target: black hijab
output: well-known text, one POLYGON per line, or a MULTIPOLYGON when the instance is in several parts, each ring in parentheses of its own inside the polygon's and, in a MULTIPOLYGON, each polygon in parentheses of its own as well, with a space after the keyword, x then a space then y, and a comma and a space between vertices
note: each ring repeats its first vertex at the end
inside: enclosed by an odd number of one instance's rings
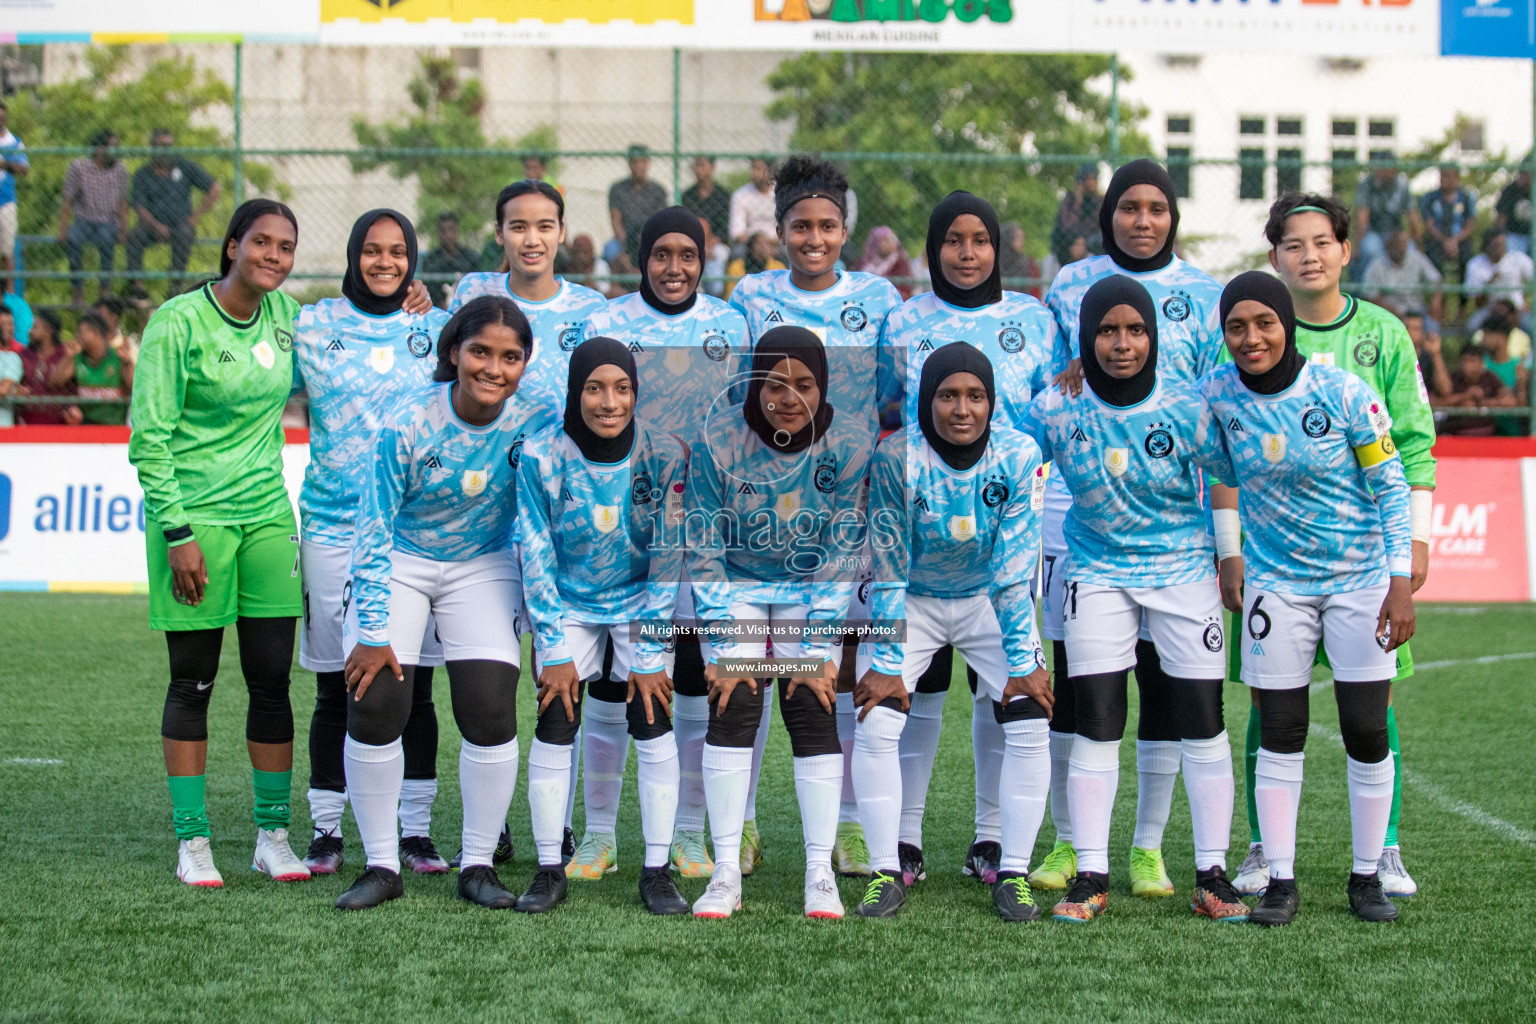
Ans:
POLYGON ((609 464, 620 462, 630 454, 636 431, 633 415, 621 433, 612 438, 598 436, 586 423, 581 413, 581 395, 588 378, 599 366, 614 365, 627 372, 638 399, 637 373, 634 358, 625 345, 611 338, 595 337, 583 342, 571 351, 563 426, 564 430, 589 462, 609 464))
POLYGON ((1001 236, 998 218, 990 203, 966 191, 953 191, 934 208, 929 221, 926 244, 926 252, 932 289, 939 298, 952 305, 972 309, 998 302, 1002 298, 1000 245, 1001 236), (941 262, 941 252, 946 234, 956 219, 965 214, 972 214, 979 218, 989 234, 994 251, 993 268, 988 277, 972 288, 959 288, 945 277, 941 262))
POLYGON ((1157 341, 1156 309, 1149 293, 1139 282, 1119 274, 1112 274, 1091 285, 1082 302, 1079 317, 1079 358, 1087 382, 1095 395, 1108 404, 1118 407, 1128 407, 1143 401, 1152 391, 1156 383, 1157 341), (1147 330, 1149 345, 1147 358, 1142 368, 1130 378, 1119 379, 1110 375, 1097 360, 1096 336, 1103 319, 1111 309, 1121 304, 1130 305, 1141 315, 1147 330))
POLYGON ((1220 314, 1223 327, 1230 312, 1241 301, 1252 299, 1271 309, 1279 316, 1285 331, 1285 347, 1282 356, 1270 370, 1252 376, 1238 369, 1240 380, 1252 392, 1265 395, 1276 394, 1291 387, 1307 361, 1299 352, 1296 341, 1296 318, 1291 297, 1283 282, 1269 274, 1258 271, 1249 271, 1235 277, 1225 288, 1220 299, 1220 314))
POLYGON ((993 369, 989 358, 966 342, 952 342, 937 349, 924 361, 921 372, 917 416, 919 426, 925 438, 948 466, 962 472, 972 467, 979 461, 989 442, 991 417, 995 404, 993 369), (980 379, 986 391, 989 405, 987 421, 977 439, 965 445, 954 444, 941 436, 933 420, 932 403, 943 381, 955 373, 972 373, 980 379))
POLYGON ((652 249, 659 239, 670 233, 681 233, 693 240, 697 247, 701 266, 707 258, 703 229, 698 215, 681 207, 674 206, 660 211, 648 218, 641 230, 639 248, 640 293, 645 303, 664 315, 676 315, 687 311, 696 303, 698 285, 684 302, 674 305, 664 304, 651 287, 648 267, 652 249))
POLYGON ((369 211, 357 219, 352 228, 347 247, 347 267, 342 286, 343 295, 362 312, 375 316, 386 316, 394 314, 402 308, 417 269, 418 247, 416 235, 409 219, 397 211, 381 208, 369 211), (360 267, 361 254, 367 234, 375 222, 383 218, 393 219, 399 226, 405 238, 407 265, 404 277, 394 292, 387 296, 378 296, 369 289, 360 267))
POLYGON ((785 325, 771 329, 761 337, 754 348, 752 372, 743 411, 748 426, 773 450, 788 454, 798 453, 826 434, 834 415, 828 392, 828 366, 824 345, 814 332, 802 327, 785 325), (768 374, 784 359, 794 359, 803 363, 815 377, 820 393, 819 405, 809 424, 791 435, 772 426, 762 409, 761 394, 768 374))
POLYGON ((1153 160, 1142 158, 1123 165, 1115 172, 1105 193, 1099 212, 1099 220, 1105 253, 1119 266, 1126 270, 1136 273, 1155 271, 1167 266, 1173 259, 1173 249, 1179 223, 1179 214, 1175 189, 1167 170, 1153 160), (1114 239, 1113 216, 1119 201, 1130 188, 1142 184, 1149 184, 1161 190, 1168 203, 1171 220, 1170 228, 1162 248, 1145 260, 1133 257, 1120 248, 1114 239))

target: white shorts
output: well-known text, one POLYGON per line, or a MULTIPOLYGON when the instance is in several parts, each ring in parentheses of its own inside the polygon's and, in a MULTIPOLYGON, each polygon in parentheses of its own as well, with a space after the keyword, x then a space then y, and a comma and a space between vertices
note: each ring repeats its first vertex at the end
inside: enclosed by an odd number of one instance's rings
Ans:
POLYGON ((1319 640, 1324 646, 1336 682, 1363 682, 1393 679, 1397 672, 1396 652, 1384 652, 1376 637, 1377 620, 1389 585, 1384 583, 1336 595, 1304 596, 1247 588, 1242 625, 1242 683, 1260 689, 1293 689, 1309 684, 1319 640))
MULTIPOLYGON (((436 561, 396 551, 392 557, 388 637, 397 659, 403 663, 420 664, 422 637, 433 616, 445 660, 492 660, 520 666, 520 639, 524 623, 520 610, 523 603, 522 580, 512 551, 494 552, 464 561, 436 561)), ((359 638, 355 601, 344 622, 343 645, 349 651, 359 638)))
MULTIPOLYGON (((317 672, 341 671, 345 664, 346 651, 342 645, 343 625, 351 603, 352 577, 350 568, 351 548, 308 541, 300 541, 304 615, 299 645, 299 661, 302 667, 317 672)), ((429 616, 416 664, 436 667, 444 664, 441 644, 437 638, 435 621, 429 616)))
POLYGON ((8 202, 0 206, 0 255, 8 259, 13 258, 18 228, 18 207, 16 202, 8 202))
MULTIPOLYGON (((607 640, 612 640, 614 654, 610 679, 626 683, 635 661, 635 643, 631 640, 629 624, 612 625, 586 624, 566 620, 561 623, 575 669, 581 682, 591 682, 600 676, 607 640)), ((664 669, 670 679, 674 669, 675 651, 669 647, 663 655, 664 669)))
POLYGON ((1143 631, 1149 632, 1166 675, 1195 681, 1225 677, 1224 640, 1219 584, 1215 578, 1165 587, 1121 588, 1085 582, 1065 583, 1065 640, 1071 675, 1079 676, 1130 670, 1136 662, 1135 646, 1143 631))
MULTIPOLYGON (((803 603, 761 603, 733 600, 729 607, 727 617, 732 622, 768 623, 771 627, 805 624, 810 607, 803 603)), ((712 649, 712 653, 723 658, 739 658, 760 659, 768 657, 769 649, 768 638, 741 638, 729 644, 712 649)), ((801 641, 776 637, 772 645, 772 657, 779 659, 797 659, 803 657, 801 641)), ((844 646, 840 641, 831 643, 829 658, 835 666, 840 666, 844 646)))
MULTIPOLYGON (((940 648, 950 644, 962 655, 967 666, 975 670, 986 695, 1000 702, 1009 677, 1009 663, 1003 646, 1001 626, 987 594, 963 598, 932 598, 909 593, 906 597, 906 637, 903 647, 902 677, 908 693, 914 693, 919 680, 940 648)), ((867 643, 859 646, 857 674, 860 679, 870 667, 873 659, 873 646, 867 643)), ((1037 643, 1035 650, 1036 665, 1045 667, 1044 652, 1037 643)))

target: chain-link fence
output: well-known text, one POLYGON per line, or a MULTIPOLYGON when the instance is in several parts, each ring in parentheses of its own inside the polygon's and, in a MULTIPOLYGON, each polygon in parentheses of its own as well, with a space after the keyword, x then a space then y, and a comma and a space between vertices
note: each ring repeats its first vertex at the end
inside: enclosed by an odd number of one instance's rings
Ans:
POLYGON ((609 199, 616 187, 698 207, 722 244, 705 286, 722 294, 735 276, 781 259, 771 231, 731 213, 733 192, 752 188, 753 163, 813 150, 845 166, 855 198, 843 264, 886 274, 906 293, 928 287, 924 242, 928 212, 950 189, 967 188, 993 201, 1005 225, 1004 272, 1010 286, 1042 294, 1061 264, 1101 250, 1096 207, 1113 166, 1136 154, 1165 160, 1181 196, 1180 254, 1220 278, 1267 261, 1262 221, 1277 194, 1296 188, 1334 193, 1359 208, 1349 288, 1402 310, 1426 313, 1426 331, 1444 338, 1446 359, 1474 338, 1500 298, 1514 305, 1513 360, 1529 350, 1530 262, 1499 253, 1530 251, 1532 117, 1530 67, 1512 62, 1405 59, 1343 62, 1281 57, 1102 56, 730 53, 561 49, 347 47, 204 44, 104 48, 65 44, 0 49, 9 130, 25 145, 29 169, 0 178, 0 204, 15 190, 15 269, 0 268, 33 308, 56 312, 67 337, 100 290, 128 299, 127 331, 138 329, 155 303, 215 272, 221 230, 236 202, 257 194, 281 197, 296 209, 302 234, 289 290, 302 299, 338 294, 351 222, 365 208, 396 207, 416 220, 424 279, 439 293, 466 269, 496 269, 504 259, 492 229, 494 194, 510 180, 540 175, 564 192, 569 230, 559 269, 615 293, 635 286, 630 254, 616 240, 609 199), (1235 79, 1273 82, 1273 97, 1227 94, 1235 79))

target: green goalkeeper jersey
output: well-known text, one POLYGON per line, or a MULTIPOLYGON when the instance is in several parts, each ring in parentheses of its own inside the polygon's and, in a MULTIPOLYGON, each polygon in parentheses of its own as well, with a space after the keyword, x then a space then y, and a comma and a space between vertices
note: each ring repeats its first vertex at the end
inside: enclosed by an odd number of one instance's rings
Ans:
MULTIPOLYGON (((1297 320, 1297 348, 1309 361, 1341 368, 1364 380, 1383 402, 1392 421, 1391 433, 1410 487, 1435 487, 1435 460, 1431 452, 1435 439, 1433 416, 1413 343, 1401 321, 1393 313, 1377 305, 1346 295, 1344 313, 1329 325, 1316 325, 1297 320)), ((1217 358, 1220 362, 1232 360, 1224 345, 1217 358)))
POLYGON ((292 386, 293 324, 301 306, 279 291, 265 295, 254 318, 243 323, 229 316, 215 301, 210 285, 197 290, 171 299, 159 308, 146 327, 134 377, 129 454, 146 496, 146 513, 164 530, 188 524, 233 525, 265 521, 283 512, 290 502, 283 481, 281 415, 292 386))

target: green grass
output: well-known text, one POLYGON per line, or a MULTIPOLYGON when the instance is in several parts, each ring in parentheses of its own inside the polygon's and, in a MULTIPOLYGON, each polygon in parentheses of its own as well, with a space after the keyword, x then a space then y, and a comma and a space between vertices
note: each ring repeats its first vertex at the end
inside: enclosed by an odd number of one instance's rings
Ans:
MULTIPOLYGON (((1135 810, 1134 744, 1128 742, 1112 841, 1115 868, 1108 916, 1089 927, 1005 926, 992 915, 988 890, 959 874, 973 815, 968 692, 952 689, 925 833, 929 875, 896 922, 810 922, 799 917, 803 864, 786 735, 774 725, 757 816, 768 859, 746 886, 746 909, 729 922, 649 918, 638 905, 639 827, 631 765, 620 822, 621 871, 598 884, 573 884, 570 904, 546 918, 484 911, 455 900, 453 877, 407 879, 407 898, 366 914, 342 915, 330 903, 353 878, 361 851, 348 813, 349 863, 340 876, 285 887, 247 870, 253 835, 249 773, 241 739, 245 703, 231 629, 210 723, 209 805, 225 890, 195 891, 174 881, 175 850, 157 735, 166 672, 163 639, 147 630, 143 598, 5 594, 0 610, 0 1021, 584 1021, 672 1019, 719 1021, 1126 1020, 1529 1020, 1536 941, 1536 788, 1529 784, 1536 724, 1527 660, 1429 669, 1399 688, 1396 699, 1409 771, 1402 828, 1406 860, 1422 887, 1396 926, 1364 926, 1346 910, 1349 839, 1342 747, 1313 733, 1297 855, 1303 913, 1288 930, 1218 925, 1193 918, 1185 901, 1192 872, 1187 803, 1178 791, 1164 849, 1180 895, 1154 904, 1130 898, 1123 867, 1135 810), (1512 836, 1450 809, 1459 801, 1524 830, 1512 836)), ((1415 650, 1421 663, 1531 650, 1536 607, 1422 608, 1415 650)), ((457 847, 456 736, 445 687, 439 687, 442 783, 433 832, 446 852, 457 847)), ((519 856, 502 877, 519 890, 532 875, 526 789, 521 783, 511 814, 519 856)), ((313 677, 294 673, 300 766, 313 677)), ((1233 685, 1225 707, 1234 737, 1242 738, 1248 698, 1233 685)), ((1232 866, 1247 843, 1239 776, 1232 866)), ((1337 727, 1327 690, 1313 698, 1314 722, 1337 727)), ((306 834, 303 768, 295 783, 295 831, 306 834)), ((520 695, 524 738, 531 732, 531 688, 520 695)), ((842 884, 850 909, 862 887, 842 884)), ((1048 817, 1036 853, 1050 849, 1048 817)))

